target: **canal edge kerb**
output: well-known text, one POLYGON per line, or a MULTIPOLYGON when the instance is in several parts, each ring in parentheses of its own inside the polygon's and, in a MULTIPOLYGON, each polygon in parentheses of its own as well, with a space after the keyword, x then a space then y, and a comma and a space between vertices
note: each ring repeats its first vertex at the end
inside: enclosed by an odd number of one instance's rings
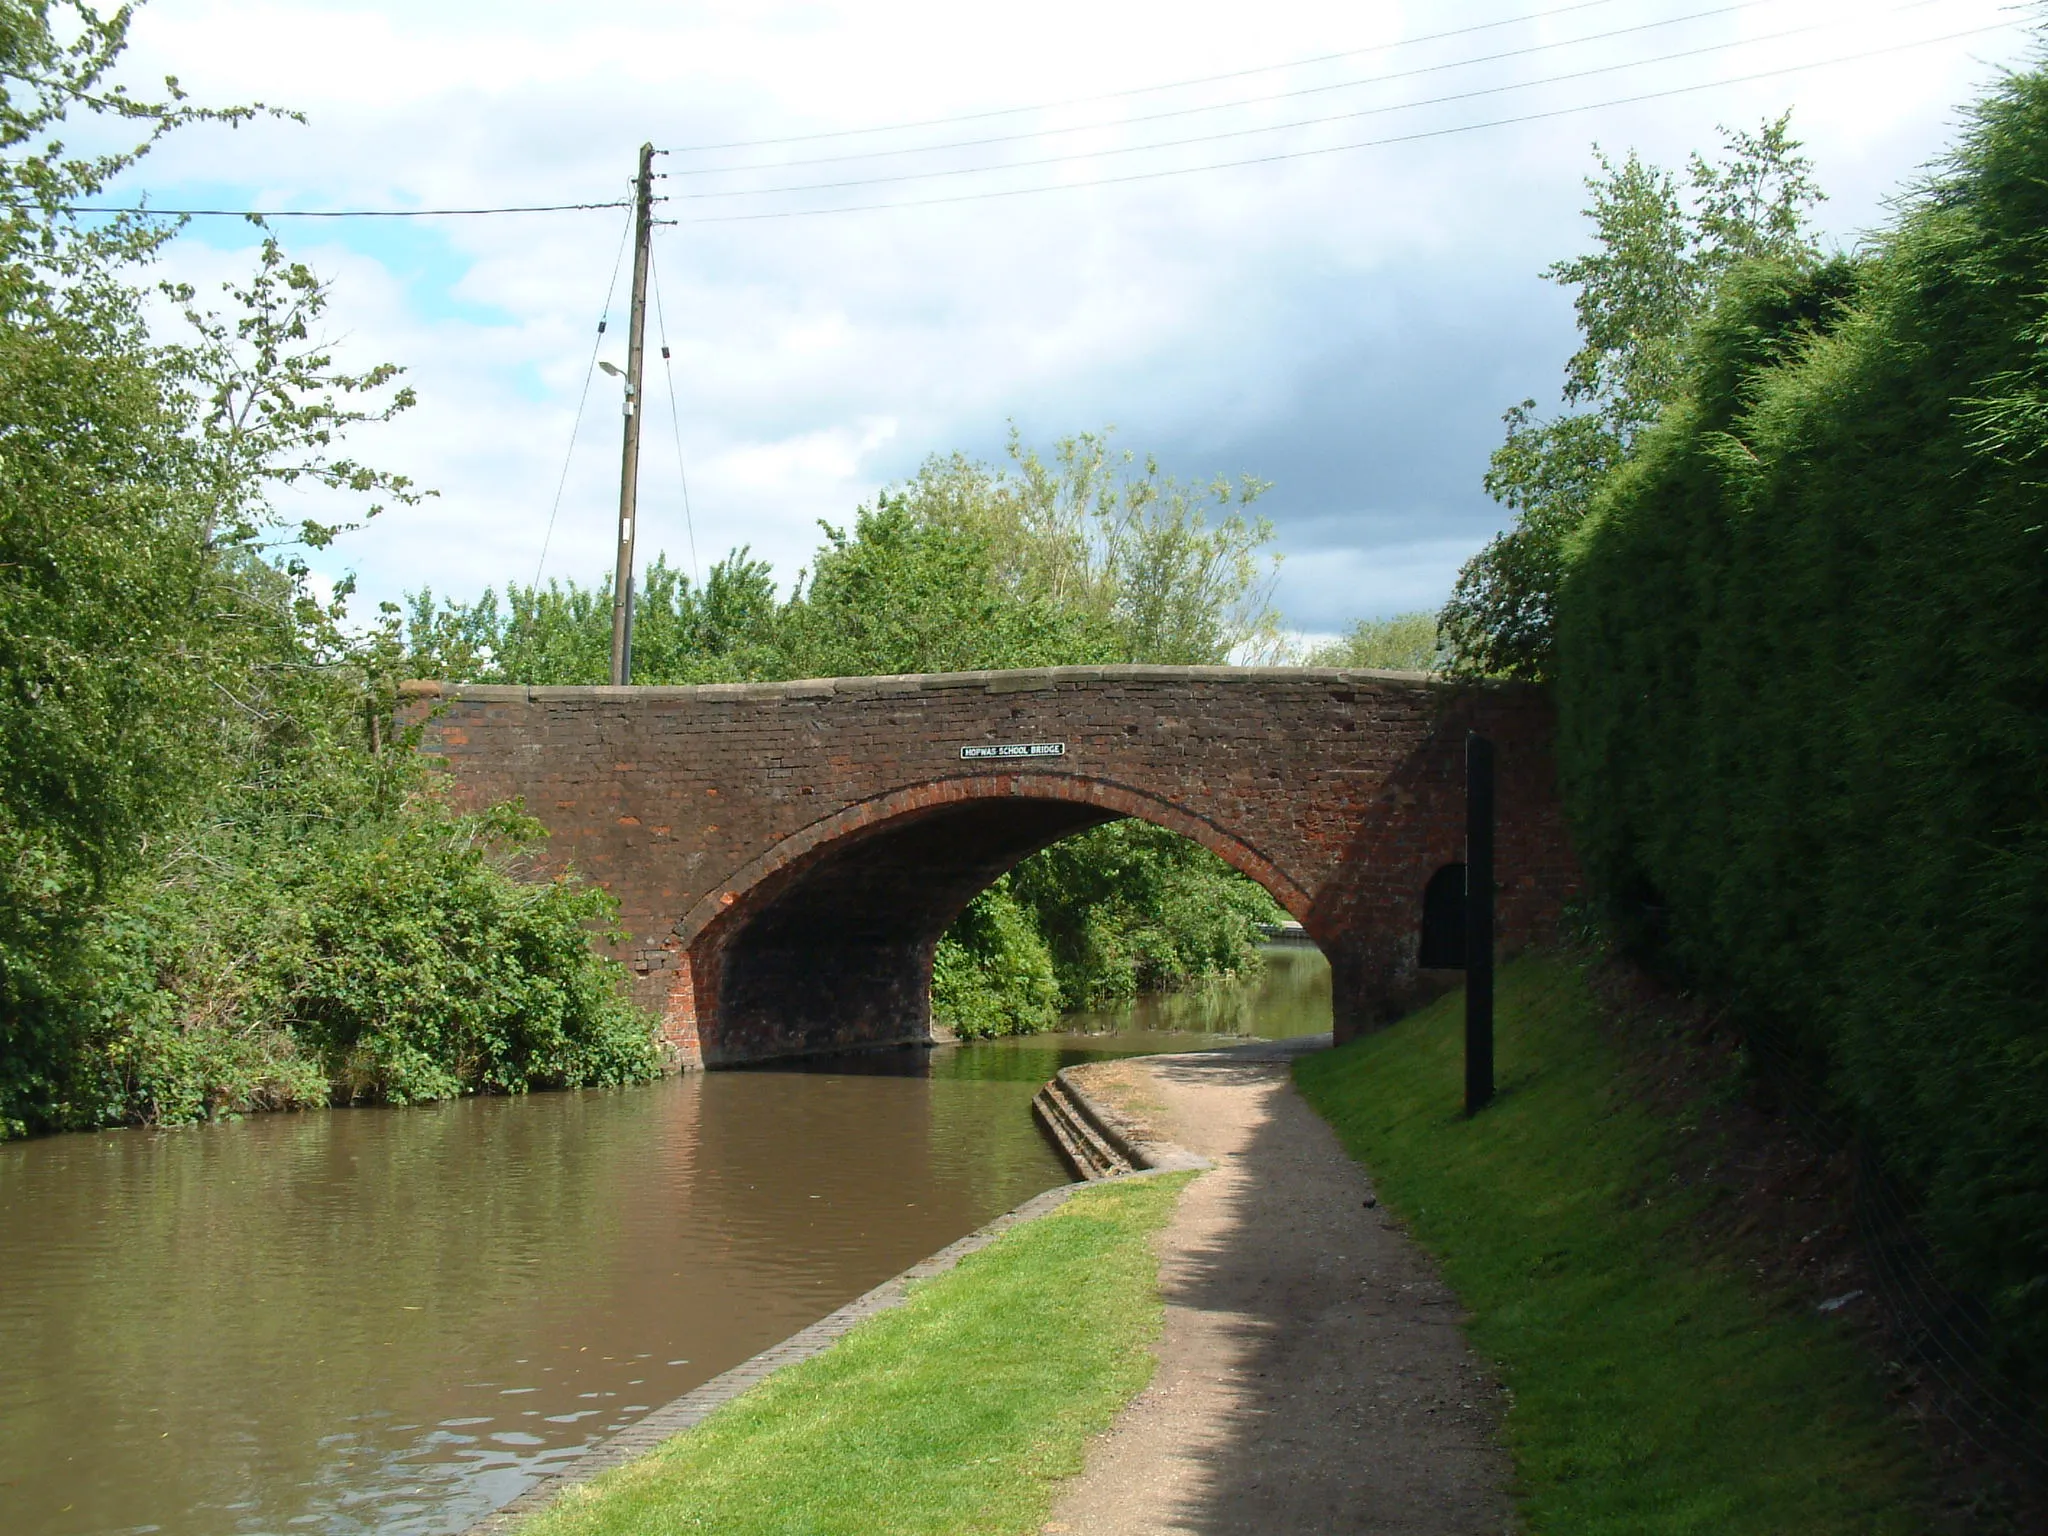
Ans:
MULTIPOLYGON (((695 1428, 714 1412, 788 1366, 818 1356, 863 1321, 902 1305, 914 1284, 948 1272, 964 1259, 1013 1229, 1051 1213, 1091 1181, 1083 1180, 1041 1192, 812 1324, 627 1426, 464 1529, 460 1536, 509 1536, 525 1519, 551 1503, 567 1489, 648 1454, 668 1440, 695 1428)), ((1134 1168, 1115 1177, 1130 1180, 1212 1168, 1214 1163, 1173 1144, 1133 1139, 1123 1121, 1069 1079, 1067 1068, 1056 1079, 1106 1133, 1116 1135, 1134 1168)))

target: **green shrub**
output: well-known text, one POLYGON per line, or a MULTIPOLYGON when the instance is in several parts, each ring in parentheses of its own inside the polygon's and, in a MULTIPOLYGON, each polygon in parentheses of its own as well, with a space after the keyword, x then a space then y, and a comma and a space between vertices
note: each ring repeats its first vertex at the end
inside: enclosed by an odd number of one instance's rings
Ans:
POLYGON ((589 951, 590 929, 601 924, 616 941, 616 904, 604 890, 564 877, 538 883, 517 880, 493 852, 532 843, 539 826, 502 805, 476 816, 413 819, 334 848, 300 891, 283 893, 301 915, 297 937, 304 964, 284 993, 299 1035, 318 1051, 347 1095, 404 1102, 478 1091, 499 1092, 625 1082, 649 1077, 655 1065, 648 1023, 623 1002, 622 967, 589 951))
POLYGON ((932 994, 935 1017, 965 1037, 1025 1033, 1054 1028, 1061 1010, 1087 1009, 1127 1000, 1140 993, 1174 990, 1206 977, 1256 972, 1263 925, 1281 914, 1269 895, 1213 854, 1180 835, 1142 821, 1124 819, 1069 837, 1026 860, 969 905, 937 947, 932 994))
POLYGON ((1424 610, 1397 614, 1383 619, 1360 620, 1338 640, 1311 651, 1306 664, 1319 667, 1347 667, 1415 671, 1442 671, 1447 661, 1446 647, 1440 636, 1437 616, 1424 610))
POLYGON ((1925 1219, 1967 1283, 1989 1298, 2018 1360, 2048 1379, 2048 1014, 2038 976, 2048 929, 2048 246, 2048 74, 2015 76, 1979 108, 1961 149, 1861 263, 1752 267, 1737 274, 1698 341, 1686 392, 1606 486, 1573 549, 1559 604, 1560 764, 1585 863, 1628 934, 1740 1003, 1811 1064, 1924 1198, 1925 1219))
POLYGON ((1040 1032, 1057 1025, 1060 995, 1051 954, 1031 916, 1016 902, 1007 878, 976 895, 940 941, 935 954, 931 994, 934 1019, 964 1038, 1040 1032))
POLYGON ((165 134, 194 121, 243 122, 262 108, 201 108, 169 84, 164 99, 117 82, 131 11, 62 1, 8 6, 0 20, 0 998, 0 1134, 326 1100, 331 1080, 391 1098, 639 1075, 652 1063, 646 1025, 618 1001, 617 970, 587 953, 584 928, 606 917, 604 898, 566 883, 526 889, 507 861, 538 829, 507 809, 458 817, 433 794, 411 749, 391 751, 388 686, 397 627, 364 640, 341 626, 350 580, 315 602, 305 557, 340 531, 273 503, 277 485, 410 505, 422 497, 410 481, 347 456, 350 430, 397 415, 414 402, 391 364, 349 373, 321 343, 326 288, 270 238, 218 313, 190 286, 158 283, 149 264, 178 226, 149 217, 74 218, 165 134), (67 149, 82 116, 93 154, 67 149))
POLYGON ((1149 992, 1173 990, 1202 977, 1256 970, 1262 924, 1282 915, 1268 894, 1196 843, 1159 826, 1129 818, 1062 840, 1022 863, 1010 876, 1010 889, 1032 917, 1051 954, 1061 1003, 1067 1009, 1087 1008, 1149 992))
POLYGON ((610 930, 616 910, 608 894, 570 878, 522 880, 522 857, 540 837, 539 825, 507 805, 458 816, 420 783, 387 808, 358 804, 345 819, 305 814, 305 799, 238 825, 229 820, 166 864, 116 893, 86 932, 84 978, 36 1012, 48 1045, 30 1092, 16 1087, 0 1107, 15 1132, 129 1122, 170 1124, 224 1114, 370 1099, 401 1103, 471 1094, 646 1080, 658 1067, 651 1019, 625 1002, 623 967, 591 950, 590 935, 610 930))

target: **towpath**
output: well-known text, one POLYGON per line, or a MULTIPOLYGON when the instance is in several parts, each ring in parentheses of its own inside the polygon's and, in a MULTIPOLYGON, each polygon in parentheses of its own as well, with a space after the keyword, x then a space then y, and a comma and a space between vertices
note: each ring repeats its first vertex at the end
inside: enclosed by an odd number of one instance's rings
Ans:
POLYGON ((1370 1533, 1374 1536, 1492 1536, 1512 1530, 1508 1458, 1497 1442, 1500 1393, 1459 1332, 1460 1307, 1427 1258, 1375 1203, 1369 1179, 1290 1085, 1288 1045, 1104 1064, 1082 1070, 1083 1086, 1158 1137, 1203 1154, 1218 1165, 1190 1185, 1160 1243, 1166 1314, 1156 1379, 1091 1447, 1085 1471, 1066 1489, 1042 1531, 1090 1536, 1280 1536, 1370 1533))

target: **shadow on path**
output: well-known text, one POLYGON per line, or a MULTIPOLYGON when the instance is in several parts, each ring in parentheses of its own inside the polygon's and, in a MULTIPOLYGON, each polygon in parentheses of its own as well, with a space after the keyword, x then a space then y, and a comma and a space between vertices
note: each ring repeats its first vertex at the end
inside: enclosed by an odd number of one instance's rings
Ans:
POLYGON ((1297 1051, 1272 1046, 1127 1063, 1125 1080, 1161 1133, 1219 1165, 1191 1186, 1162 1240, 1161 1284, 1168 1310, 1157 1378, 1091 1450, 1087 1470, 1063 1495, 1045 1529, 1108 1536, 1160 1533, 1399 1533, 1403 1536, 1489 1536, 1512 1529, 1508 1458, 1497 1442, 1500 1393, 1460 1335, 1461 1309, 1425 1254, 1374 1206, 1370 1180, 1291 1087, 1284 1061, 1297 1051))

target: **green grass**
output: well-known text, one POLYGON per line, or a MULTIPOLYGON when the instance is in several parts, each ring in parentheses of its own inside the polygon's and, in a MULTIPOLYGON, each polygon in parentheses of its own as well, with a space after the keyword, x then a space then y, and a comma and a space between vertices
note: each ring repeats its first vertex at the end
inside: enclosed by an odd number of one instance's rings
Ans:
POLYGON ((1162 1316, 1151 1236, 1167 1219, 1186 1175, 1102 1186, 1078 1193, 1055 1213, 1015 1230, 917 1290, 903 1307, 862 1324, 825 1353, 779 1374, 640 1461, 570 1491, 522 1528, 521 1536, 593 1536, 715 1531, 724 1536, 923 1536, 927 1533, 1021 1533, 1035 1530, 1050 1506, 1056 1481, 1081 1470, 1085 1443, 1150 1379, 1162 1316))
POLYGON ((1703 1197, 1669 1179, 1669 1128, 1634 1098, 1577 970, 1551 958, 1525 958, 1499 974, 1496 1103, 1472 1121, 1462 1117, 1463 996, 1456 992, 1377 1034, 1295 1064, 1296 1084, 1372 1174, 1378 1195, 1434 1254, 1471 1315, 1468 1336, 1496 1365, 1513 1397, 1506 1428, 1527 1528, 1537 1536, 1883 1536, 1922 1531, 1918 1456, 1882 1408, 1882 1388, 1866 1354, 1834 1325, 1758 1295, 1737 1271, 1704 1255, 1689 1229, 1703 1197))
POLYGON ((1506 1425, 1526 1527, 1537 1536, 1883 1536, 1922 1530, 1918 1455, 1883 1410, 1882 1389, 1868 1356, 1840 1330, 1799 1307, 1770 1304, 1730 1266, 1703 1255, 1688 1229, 1703 1197, 1670 1181, 1668 1129, 1629 1092, 1618 1052, 1601 1036, 1596 1004, 1569 964, 1533 957, 1502 969, 1497 1000, 1498 1100, 1471 1122, 1461 1116, 1462 995, 1455 993, 1379 1034, 1296 1063, 1298 1085, 1375 1177, 1377 1192, 1436 1256, 1473 1317, 1467 1334, 1514 1394, 1506 1425))

